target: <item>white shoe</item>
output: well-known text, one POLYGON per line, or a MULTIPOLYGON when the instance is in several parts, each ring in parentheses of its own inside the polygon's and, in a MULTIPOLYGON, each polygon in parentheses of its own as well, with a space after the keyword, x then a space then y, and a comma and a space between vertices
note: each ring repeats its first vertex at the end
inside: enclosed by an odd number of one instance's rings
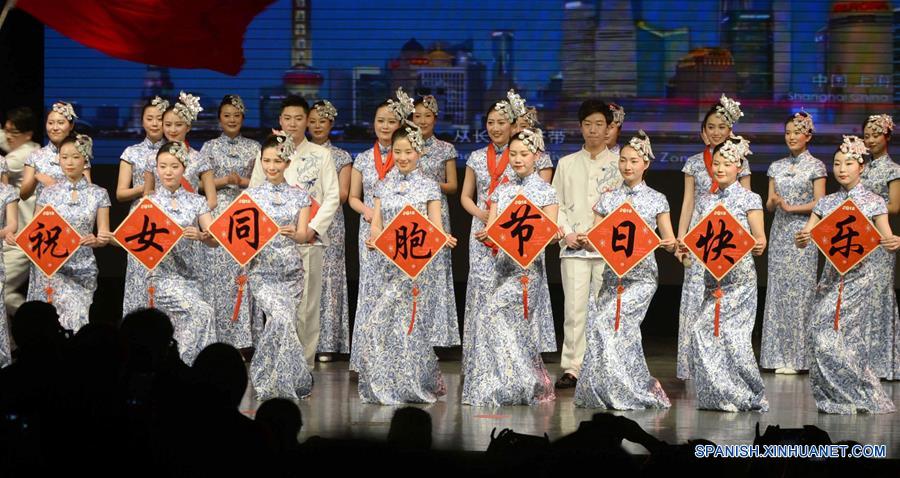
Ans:
POLYGON ((319 354, 317 358, 319 362, 324 363, 326 363, 332 361, 332 358, 330 354, 319 354))
POLYGON ((795 369, 789 368, 782 368, 782 374, 791 375, 797 374, 798 373, 795 369))

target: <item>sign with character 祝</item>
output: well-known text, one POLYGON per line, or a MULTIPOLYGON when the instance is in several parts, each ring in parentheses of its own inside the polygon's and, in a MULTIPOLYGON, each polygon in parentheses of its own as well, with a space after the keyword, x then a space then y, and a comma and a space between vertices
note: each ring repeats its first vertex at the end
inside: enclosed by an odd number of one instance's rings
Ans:
POLYGON ((16 236, 16 243, 45 276, 52 277, 69 259, 80 246, 81 237, 52 206, 46 205, 38 212, 34 216, 31 222, 16 236))

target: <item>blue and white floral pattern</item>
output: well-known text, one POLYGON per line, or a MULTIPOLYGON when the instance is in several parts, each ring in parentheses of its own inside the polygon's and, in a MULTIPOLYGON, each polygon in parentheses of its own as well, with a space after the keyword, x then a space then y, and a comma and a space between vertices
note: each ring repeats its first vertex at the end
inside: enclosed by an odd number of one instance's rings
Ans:
MULTIPOLYGON (((345 253, 345 222, 343 207, 338 206, 327 232, 329 242, 325 249, 323 256, 322 285, 320 315, 320 332, 317 353, 348 353, 350 349, 349 316, 345 253)), ((353 160, 348 152, 327 142, 323 146, 329 148, 338 176, 344 167, 352 166, 353 160)))
MULTIPOLYGON (((30 274, 27 300, 47 301, 47 287, 53 288, 52 302, 57 310, 60 322, 64 328, 76 331, 88 323, 89 311, 97 285, 98 268, 92 248, 82 246, 77 249, 63 266, 49 280, 36 266, 32 265, 30 274)), ((88 183, 87 178, 81 178, 76 184, 66 180, 46 188, 36 202, 36 212, 46 205, 50 205, 82 236, 93 233, 98 209, 111 207, 108 192, 99 186, 88 183)))
MULTIPOLYGON (((691 331, 693 318, 697 317, 704 292, 704 268, 695 261, 690 266, 685 268, 684 275, 679 315, 679 325, 676 370, 676 376, 681 379, 689 379, 691 375, 691 331)), ((698 212, 699 201, 701 196, 709 193, 712 185, 712 179, 706 169, 703 152, 689 157, 681 171, 694 178, 694 210, 691 216, 689 231, 703 217, 698 212)), ((745 161, 739 174, 739 178, 750 175, 749 164, 745 161)), ((688 194, 688 190, 683 193, 688 194)))
MULTIPOLYGON (((354 335, 353 350, 357 357, 359 398, 365 403, 396 404, 405 403, 432 403, 447 392, 428 334, 428 329, 422 326, 437 312, 447 313, 436 309, 435 304, 419 299, 416 321, 411 334, 408 333, 412 316, 412 292, 414 285, 418 285, 422 297, 442 293, 444 277, 429 269, 424 270, 414 282, 377 250, 366 265, 374 275, 370 279, 370 293, 365 297, 364 318, 357 312, 357 320, 361 322, 354 335)), ((427 202, 440 200, 441 194, 437 183, 427 178, 418 169, 403 175, 395 168, 376 187, 374 196, 380 199, 382 219, 385 226, 407 205, 411 205, 427 217, 427 202)))
MULTIPOLYGON (((870 326, 879 323, 872 311, 880 304, 878 295, 874 294, 878 281, 885 280, 881 265, 870 255, 841 278, 835 267, 827 263, 820 279, 809 322, 811 356, 810 381, 813 396, 820 411, 833 414, 876 413, 891 413, 896 409, 886 393, 872 367, 870 348, 873 344, 867 335, 870 326), (833 329, 839 293, 841 298, 840 315, 838 330, 833 329)), ((844 190, 825 196, 815 206, 813 213, 824 218, 849 197, 855 202, 865 216, 871 219, 887 213, 886 204, 882 198, 859 184, 848 192, 844 190)), ((894 253, 887 253, 893 261, 894 253)))
MULTIPOLYGON (((768 411, 768 402, 764 394, 764 386, 752 347, 751 338, 756 316, 757 298, 757 277, 752 255, 747 253, 718 284, 713 276, 704 270, 705 286, 698 314, 691 322, 692 364, 691 370, 697 393, 698 408, 735 412, 749 410, 768 411), (720 301, 720 324, 718 337, 714 336, 715 295, 718 285, 724 295, 720 301)), ((721 202, 749 232, 748 212, 762 209, 762 202, 759 195, 747 190, 737 181, 723 190, 701 196, 698 202, 697 212, 703 217, 721 202)))
MULTIPOLYGON (((552 313, 549 308, 549 291, 543 272, 544 255, 543 250, 527 269, 522 269, 520 265, 502 252, 496 258, 492 280, 474 318, 479 323, 475 330, 468 356, 464 359, 466 364, 462 400, 464 404, 482 406, 527 405, 555 399, 553 384, 540 356, 551 341, 555 350, 555 336, 552 313), (527 274, 529 303, 528 316, 524 316, 522 276, 527 274)), ((559 203, 555 190, 535 172, 524 178, 516 178, 498 187, 491 198, 501 211, 507 207, 518 194, 522 194, 540 208, 559 203)))
MULTIPOLYGON (((299 244, 284 236, 279 234, 248 264, 248 288, 255 306, 265 317, 265 326, 255 344, 256 348, 250 367, 250 378, 259 402, 276 397, 291 399, 303 398, 311 393, 313 379, 304 356, 304 351, 295 327, 296 315, 303 293, 304 273, 299 244)), ((285 182, 277 185, 268 182, 248 190, 250 196, 278 226, 296 225, 301 209, 312 204, 308 195, 302 188, 291 187, 285 182)))
MULTIPOLYGON (((8 321, 5 307, 0 307, 0 368, 4 367, 10 364, 11 360, 11 351, 8 326, 8 321)), ((19 201, 19 196, 17 188, 4 184, 0 184, 0 226, 6 227, 6 205, 19 201)), ((5 285, 6 279, 5 268, 0 260, 0 285, 5 285)))
MULTIPOLYGON (((770 369, 787 368, 798 370, 807 370, 807 331, 806 322, 814 299, 817 270, 817 252, 815 247, 797 248, 794 243, 794 237, 808 221, 809 214, 786 213, 782 208, 777 208, 771 228, 768 243, 768 267, 766 300, 763 320, 760 362, 761 367, 770 369)), ((771 164, 767 175, 774 181, 775 191, 787 204, 794 205, 806 204, 814 200, 813 181, 826 176, 825 165, 805 150, 799 155, 781 159, 771 164)))
MULTIPOLYGON (((603 287, 598 300, 590 302, 586 332, 586 350, 575 392, 575 405, 580 407, 628 410, 670 407, 670 402, 658 380, 650 375, 643 350, 640 327, 657 287, 658 271, 655 256, 651 254, 620 279, 622 287, 619 328, 615 331, 615 319, 619 279, 609 266, 604 269, 603 287)), ((652 231, 656 229, 658 215, 669 212, 669 205, 665 196, 641 182, 633 188, 624 185, 601 196, 594 208, 594 213, 605 216, 610 214, 628 200, 652 231)))
MULTIPOLYGON (((240 267, 223 247, 203 249, 207 256, 204 268, 207 279, 208 300, 214 310, 217 340, 239 348, 250 347, 253 343, 249 310, 249 292, 245 289, 237 319, 233 320, 239 287, 236 279, 242 272, 240 267)), ((243 178, 249 178, 255 161, 260 154, 260 146, 258 142, 239 135, 232 139, 223 133, 219 137, 206 142, 200 150, 200 155, 211 169, 216 179, 234 173, 243 178)), ((228 185, 217 190, 217 205, 211 214, 214 220, 226 210, 243 189, 237 185, 228 185)))

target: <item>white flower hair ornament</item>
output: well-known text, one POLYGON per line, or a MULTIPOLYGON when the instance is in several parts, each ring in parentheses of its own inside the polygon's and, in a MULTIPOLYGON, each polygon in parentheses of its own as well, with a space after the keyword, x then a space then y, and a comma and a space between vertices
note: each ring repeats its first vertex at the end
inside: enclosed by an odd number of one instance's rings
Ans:
POLYGON ((396 91, 396 101, 392 99, 388 99, 388 106, 398 119, 399 121, 403 122, 407 117, 415 111, 414 102, 403 90, 401 86, 396 91))
POLYGON ((279 157, 285 161, 290 161, 295 151, 295 146, 292 135, 282 130, 274 130, 273 128, 272 133, 278 143, 277 149, 279 157))
POLYGON ((878 134, 886 135, 892 133, 894 127, 894 123, 892 117, 886 114, 882 114, 878 115, 872 115, 867 118, 866 126, 871 124, 873 127, 873 133, 878 134))
POLYGON ((196 120, 199 114, 203 109, 200 105, 200 101, 199 97, 180 91, 179 98, 174 107, 174 109, 183 119, 189 123, 191 123, 196 120))
POLYGON ((413 148, 420 154, 424 151, 424 139, 420 128, 414 123, 407 120, 404 126, 407 133, 407 138, 413 148))
POLYGON ((165 112, 169 107, 170 104, 169 101, 159 96, 155 96, 151 101, 151 105, 157 109, 161 114, 165 112))
POLYGON ((93 158, 93 143, 92 138, 85 134, 78 134, 75 136, 75 140, 74 144, 77 151, 88 161, 93 158))
POLYGON ((636 151, 644 160, 649 162, 650 160, 655 159, 655 157, 652 151, 651 143, 648 135, 643 130, 639 130, 637 136, 632 137, 627 144, 636 151))
POLYGON ((514 123, 516 119, 516 116, 510 104, 507 100, 500 100, 494 104, 494 110, 505 116, 510 123, 514 123))
POLYGON ((513 115, 517 118, 526 115, 528 111, 526 107, 525 101, 520 95, 516 93, 514 89, 510 89, 507 94, 507 100, 510 107, 513 115))
POLYGON ((526 128, 520 132, 517 136, 532 153, 544 152, 545 146, 542 131, 539 129, 534 129, 526 128))
POLYGON ((740 118, 744 116, 744 115, 740 108, 740 103, 727 97, 723 93, 718 103, 715 107, 717 114, 723 118, 729 125, 731 127, 738 122, 740 118))
POLYGON ((328 120, 333 122, 338 114, 337 110, 331 102, 327 100, 322 100, 321 103, 317 103, 313 106, 318 115, 324 119, 328 120))
POLYGON ((731 135, 725 142, 719 150, 719 154, 727 160, 740 166, 746 161, 748 156, 753 154, 750 148, 750 142, 741 136, 737 136, 731 135))
POLYGON ((55 102, 52 106, 52 111, 53 111, 63 116, 70 122, 71 122, 78 118, 71 103, 61 101, 55 102))
POLYGON ((843 141, 838 150, 849 158, 855 160, 860 164, 864 163, 864 155, 868 154, 868 150, 863 140, 855 135, 843 135, 843 141))
POLYGON ((616 125, 621 128, 623 126, 625 119, 625 112, 624 108, 617 104, 613 103, 609 103, 608 107, 612 114, 612 122, 616 125))
POLYGON ((188 152, 186 145, 182 142, 178 141, 173 141, 168 148, 167 152, 175 157, 184 165, 186 165, 187 158, 188 152))
POLYGON ((433 95, 427 95, 422 98, 422 103, 424 107, 432 112, 436 117, 439 112, 439 108, 438 103, 436 99, 433 95))
POLYGON ((814 131, 814 125, 812 117, 808 113, 800 111, 794 114, 792 121, 792 123, 802 134, 811 135, 814 131))
POLYGON ((245 113, 246 109, 245 105, 242 99, 239 95, 233 94, 228 94, 228 99, 229 103, 236 108, 243 114, 245 113))
POLYGON ((526 127, 530 128, 534 128, 538 123, 538 113, 536 107, 527 107, 525 112, 522 116, 526 122, 526 127))

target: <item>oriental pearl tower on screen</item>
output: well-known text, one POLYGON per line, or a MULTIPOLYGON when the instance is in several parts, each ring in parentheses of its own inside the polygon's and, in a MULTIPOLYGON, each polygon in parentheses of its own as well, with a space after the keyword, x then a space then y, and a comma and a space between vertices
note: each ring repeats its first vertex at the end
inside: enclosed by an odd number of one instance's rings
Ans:
POLYGON ((321 73, 312 67, 311 22, 312 0, 292 0, 291 18, 292 28, 291 59, 291 68, 284 73, 283 78, 284 89, 289 93, 301 95, 308 100, 314 100, 319 98, 319 90, 324 81, 321 73))

